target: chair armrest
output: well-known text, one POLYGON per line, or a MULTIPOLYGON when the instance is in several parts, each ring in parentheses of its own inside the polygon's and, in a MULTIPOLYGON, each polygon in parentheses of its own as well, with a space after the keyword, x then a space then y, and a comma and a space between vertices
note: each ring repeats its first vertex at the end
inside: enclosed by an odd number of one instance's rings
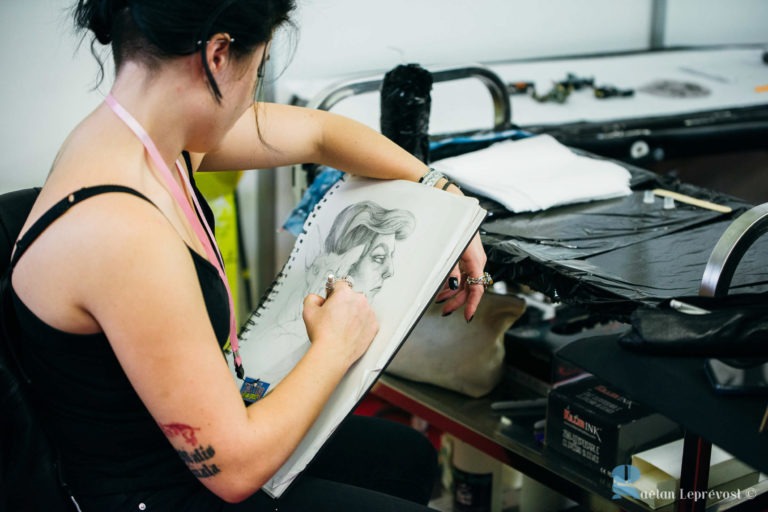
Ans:
POLYGON ((768 202, 752 208, 738 217, 732 222, 721 236, 710 255, 705 269, 699 291, 700 296, 714 297, 727 295, 736 268, 749 247, 763 234, 768 231, 768 202))
MULTIPOLYGON (((489 91, 493 100, 494 110, 493 131, 502 131, 510 128, 512 115, 511 102, 505 84, 497 74, 485 67, 477 65, 463 67, 429 70, 432 75, 433 82, 441 82, 469 78, 475 78, 481 81, 489 91)), ((322 110, 328 110, 341 101, 354 95, 378 91, 383 81, 383 76, 352 79, 332 84, 309 100, 307 107, 322 110)))

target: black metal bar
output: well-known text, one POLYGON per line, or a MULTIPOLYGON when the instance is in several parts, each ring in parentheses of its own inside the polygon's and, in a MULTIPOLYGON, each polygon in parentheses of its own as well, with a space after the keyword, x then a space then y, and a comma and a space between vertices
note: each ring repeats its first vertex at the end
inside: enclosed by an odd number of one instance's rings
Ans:
POLYGON ((678 512, 705 512, 706 508, 710 463, 711 443, 692 433, 686 432, 684 439, 683 455, 682 460, 678 506, 678 512))

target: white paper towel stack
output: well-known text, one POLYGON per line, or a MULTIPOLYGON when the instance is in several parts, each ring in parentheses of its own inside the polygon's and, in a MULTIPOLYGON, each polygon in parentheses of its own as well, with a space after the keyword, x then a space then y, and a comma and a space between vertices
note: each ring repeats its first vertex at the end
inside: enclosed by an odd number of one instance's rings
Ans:
POLYGON ((444 159, 434 163, 434 167, 449 176, 466 190, 495 200, 513 212, 538 211, 561 205, 625 196, 631 193, 629 171, 614 162, 578 155, 549 135, 538 135, 520 140, 499 142, 487 148, 463 155, 444 159))

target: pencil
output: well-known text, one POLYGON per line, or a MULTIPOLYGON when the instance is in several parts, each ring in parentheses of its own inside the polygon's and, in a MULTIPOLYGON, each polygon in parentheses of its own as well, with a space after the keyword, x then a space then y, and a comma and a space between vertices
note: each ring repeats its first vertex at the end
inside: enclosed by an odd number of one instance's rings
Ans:
POLYGON ((336 280, 334 274, 328 274, 327 279, 325 285, 326 294, 326 298, 330 295, 334 288, 334 287, 336 280))

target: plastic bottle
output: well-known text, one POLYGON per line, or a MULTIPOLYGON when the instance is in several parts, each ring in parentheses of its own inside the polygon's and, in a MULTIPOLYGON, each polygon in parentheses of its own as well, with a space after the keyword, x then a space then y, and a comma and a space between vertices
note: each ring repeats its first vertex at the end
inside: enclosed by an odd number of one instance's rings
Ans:
POLYGON ((452 468, 452 478, 453 512, 501 512, 503 495, 502 488, 502 474, 503 464, 471 446, 455 438, 451 438, 452 448, 451 462, 452 468))

